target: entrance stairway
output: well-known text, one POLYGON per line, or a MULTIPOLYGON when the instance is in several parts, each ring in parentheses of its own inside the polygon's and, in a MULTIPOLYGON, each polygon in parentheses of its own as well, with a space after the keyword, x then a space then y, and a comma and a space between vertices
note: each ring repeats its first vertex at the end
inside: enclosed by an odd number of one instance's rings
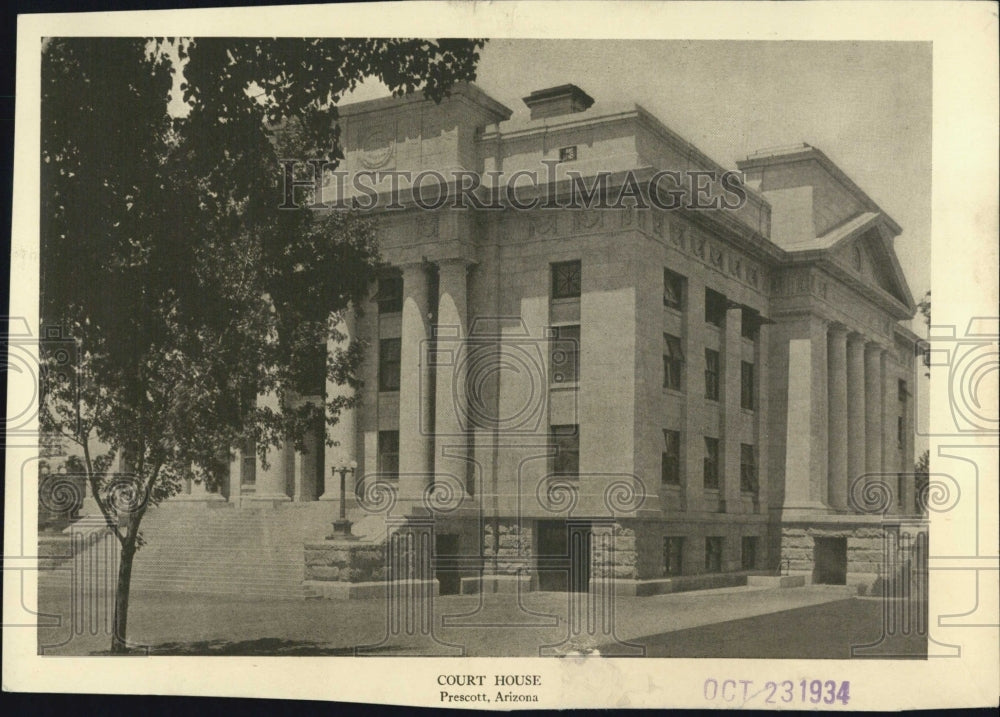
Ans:
MULTIPOLYGON (((225 595, 247 599, 303 599, 304 556, 303 543, 321 540, 331 532, 331 521, 335 518, 336 504, 327 502, 293 503, 240 509, 225 503, 210 505, 199 502, 168 502, 149 510, 141 523, 145 544, 136 554, 132 578, 132 591, 175 592, 225 595)), ((70 570, 55 570, 50 579, 69 581, 70 570)), ((104 540, 115 540, 109 534, 104 540)))

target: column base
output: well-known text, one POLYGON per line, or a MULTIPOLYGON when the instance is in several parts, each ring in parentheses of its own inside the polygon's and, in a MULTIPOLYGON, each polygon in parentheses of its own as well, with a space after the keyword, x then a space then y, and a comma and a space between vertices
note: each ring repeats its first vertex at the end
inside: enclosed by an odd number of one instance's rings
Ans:
POLYGON ((171 502, 205 503, 214 502, 223 502, 227 499, 219 493, 203 493, 201 494, 180 494, 173 496, 168 500, 171 502))
POLYGON ((270 503, 274 504, 281 503, 287 503, 292 501, 291 497, 286 494, 264 494, 255 492, 251 494, 245 494, 241 497, 241 501, 245 503, 270 503))
POLYGON ((818 515, 827 515, 835 512, 829 506, 818 501, 802 501, 804 502, 787 503, 781 507, 781 520, 784 522, 792 522, 812 519, 818 515))

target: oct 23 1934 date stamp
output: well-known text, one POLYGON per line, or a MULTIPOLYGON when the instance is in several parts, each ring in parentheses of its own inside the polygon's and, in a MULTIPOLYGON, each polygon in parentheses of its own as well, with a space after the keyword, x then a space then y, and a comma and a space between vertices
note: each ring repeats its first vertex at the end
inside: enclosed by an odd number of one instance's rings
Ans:
POLYGON ((709 678, 704 681, 703 694, 705 701, 715 706, 721 704, 728 707, 740 707, 795 706, 809 708, 809 706, 847 706, 850 702, 850 694, 851 684, 849 680, 793 679, 759 681, 740 679, 727 679, 709 678))

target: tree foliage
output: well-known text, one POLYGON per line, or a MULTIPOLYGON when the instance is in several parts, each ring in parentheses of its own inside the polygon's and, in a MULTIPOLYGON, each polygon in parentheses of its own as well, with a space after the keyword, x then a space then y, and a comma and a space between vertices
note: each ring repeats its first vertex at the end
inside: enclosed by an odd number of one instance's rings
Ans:
POLYGON ((131 558, 140 542, 139 525, 147 507, 177 492, 187 476, 216 484, 233 450, 252 438, 260 449, 288 442, 303 450, 305 434, 324 419, 333 424, 348 398, 333 398, 327 404, 297 401, 297 396, 322 394, 315 368, 326 364, 328 380, 360 386, 356 373, 362 347, 355 342, 326 361, 327 340, 343 338, 335 330, 338 316, 365 296, 380 261, 371 221, 345 212, 283 211, 278 156, 341 158, 335 103, 367 76, 379 77, 395 95, 422 89, 438 101, 454 82, 472 80, 482 42, 461 40, 271 39, 57 38, 45 42, 42 65, 41 256, 42 376, 40 414, 43 429, 79 444, 94 497, 123 547, 113 647, 123 649, 131 558), (185 117, 171 117, 167 105, 179 61, 183 64, 185 117), (278 407, 256 406, 256 396, 277 395, 278 407), (113 473, 116 456, 125 458, 130 476, 113 473))

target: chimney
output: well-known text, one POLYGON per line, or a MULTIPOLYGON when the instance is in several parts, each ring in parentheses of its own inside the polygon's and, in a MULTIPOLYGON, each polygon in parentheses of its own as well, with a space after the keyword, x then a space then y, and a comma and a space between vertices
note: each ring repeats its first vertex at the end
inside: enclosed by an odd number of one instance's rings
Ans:
POLYGON ((532 120, 585 111, 595 102, 588 94, 574 84, 566 84, 558 86, 534 91, 527 97, 523 98, 523 102, 528 106, 532 120))

